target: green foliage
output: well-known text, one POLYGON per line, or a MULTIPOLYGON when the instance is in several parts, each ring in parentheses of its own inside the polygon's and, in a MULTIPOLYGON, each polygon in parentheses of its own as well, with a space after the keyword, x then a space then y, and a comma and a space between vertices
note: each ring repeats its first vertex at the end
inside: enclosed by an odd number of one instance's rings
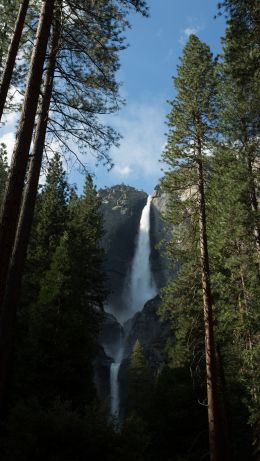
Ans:
POLYGON ((14 25, 15 23, 17 11, 19 7, 19 2, 16 0, 1 0, 0 5, 0 80, 8 48, 10 43, 14 25))
POLYGON ((127 411, 130 415, 133 412, 142 417, 147 417, 147 413, 151 404, 151 401, 153 393, 153 375, 148 363, 144 355, 142 347, 138 339, 134 345, 128 369, 128 382, 127 405, 127 411))
POLYGON ((175 264, 176 268, 181 267, 175 280, 169 284, 163 292, 163 310, 170 311, 175 332, 176 338, 172 355, 176 367, 189 363, 197 374, 201 374, 204 355, 203 311, 202 306, 201 273, 199 253, 198 188, 198 166, 200 162, 204 171, 205 179, 209 180, 210 163, 209 152, 213 152, 216 146, 215 131, 217 114, 216 99, 216 67, 208 46, 200 41, 196 36, 192 34, 183 52, 177 76, 173 79, 178 94, 171 104, 171 112, 168 118, 169 129, 168 142, 162 159, 171 167, 166 172, 162 182, 164 188, 168 193, 169 198, 165 216, 166 221, 173 227, 173 236, 171 241, 166 244, 166 256, 175 264))
POLYGON ((10 421, 6 453, 3 461, 25 461, 32 459, 39 461, 43 461, 47 459, 51 461, 82 461, 88 459, 95 461, 102 459, 109 461, 120 460, 115 449, 118 444, 118 437, 111 428, 105 422, 105 417, 100 410, 94 407, 87 408, 83 415, 71 408, 70 402, 55 401, 51 407, 47 409, 42 407, 37 400, 31 399, 27 402, 22 402, 16 405, 11 414, 10 421))
MULTIPOLYGON (((100 202, 91 178, 87 177, 83 195, 79 198, 73 190, 69 196, 69 189, 59 156, 57 154, 50 163, 44 188, 39 196, 23 289, 23 295, 19 312, 14 383, 8 428, 9 436, 6 450, 11 452, 11 459, 27 459, 31 457, 42 459, 38 446, 42 447, 42 453, 51 459, 72 459, 71 450, 75 451, 75 459, 83 459, 83 450, 98 457, 99 448, 92 443, 91 426, 95 409, 86 411, 86 404, 90 408, 97 399, 93 379, 93 364, 96 353, 99 319, 105 297, 102 268, 103 260, 103 252, 100 246, 100 240, 103 234, 100 210, 100 202), (89 449, 82 436, 84 431, 89 432, 89 449), (70 429, 72 448, 68 450, 70 429), (16 449, 11 448, 11 440, 15 440, 16 449), (15 434, 17 424, 21 424, 19 432, 15 434), (77 440, 81 444, 77 449, 77 440)), ((100 417, 100 431, 108 430, 104 415, 100 417)), ((97 443, 104 432, 97 435, 97 443)))
MULTIPOLYGON (((167 350, 170 366, 177 370, 189 367, 193 383, 203 402, 206 394, 205 389, 202 298, 198 247, 197 164, 201 160, 204 173, 205 184, 207 223, 207 234, 214 306, 215 336, 222 357, 217 370, 219 401, 224 426, 223 407, 231 419, 231 446, 236 459, 250 457, 250 431, 246 425, 248 418, 252 424, 258 424, 259 390, 259 378, 257 362, 259 358, 259 264, 256 243, 256 235, 258 219, 257 203, 253 197, 257 196, 259 143, 257 97, 258 92, 254 93, 255 81, 252 76, 244 86, 241 79, 234 77, 237 58, 243 67, 242 57, 233 55, 230 30, 234 31, 235 23, 231 16, 225 41, 225 53, 223 63, 215 65, 207 48, 192 36, 185 48, 177 76, 174 80, 177 92, 169 118, 169 130, 168 142, 163 158, 170 167, 161 181, 170 198, 164 218, 172 228, 173 238, 166 245, 166 253, 178 274, 163 291, 162 314, 167 313, 171 320, 174 333, 174 341, 169 342, 167 350), (226 394, 226 403, 222 402, 226 394), (236 392, 241 398, 235 397, 236 392)), ((238 28, 232 43, 239 38, 238 28)))

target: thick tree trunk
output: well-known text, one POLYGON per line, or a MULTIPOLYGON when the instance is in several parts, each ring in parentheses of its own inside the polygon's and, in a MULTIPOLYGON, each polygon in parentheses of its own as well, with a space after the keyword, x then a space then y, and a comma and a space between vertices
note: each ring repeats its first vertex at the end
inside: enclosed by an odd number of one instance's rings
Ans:
POLYGON ((201 266, 202 284, 203 298, 204 314, 205 336, 205 350, 206 364, 207 386, 208 412, 209 438, 210 460, 213 461, 221 461, 220 451, 219 430, 217 411, 217 396, 216 373, 215 351, 213 327, 212 302, 209 268, 208 249, 207 241, 206 222, 204 183, 202 160, 198 160, 198 195, 199 217, 200 243, 200 252, 201 266))
POLYGON ((53 17, 53 13, 55 0, 44 0, 42 3, 41 14, 37 31, 36 41, 31 60, 28 79, 18 132, 13 154, 11 167, 3 205, 0 227, 0 304, 2 304, 7 275, 15 239, 16 227, 17 227, 27 165, 34 126, 37 107, 40 93, 43 70, 46 55, 46 51, 53 17))
POLYGON ((16 236, 15 244, 10 265, 7 281, 2 311, 2 318, 0 328, 0 408, 4 409, 4 404, 7 400, 7 394, 11 365, 17 307, 19 301, 22 278, 28 244, 33 218, 36 200, 41 167, 48 121, 48 116, 51 100, 56 59, 59 44, 60 30, 60 24, 56 17, 51 41, 50 50, 44 85, 43 95, 36 127, 34 143, 31 159, 27 185, 25 189, 19 221, 16 236))
POLYGON ((28 8, 29 0, 22 0, 19 10, 12 39, 8 50, 7 59, 3 73, 1 82, 0 87, 0 122, 2 117, 7 95, 9 89, 14 67, 19 47, 23 29, 28 8))

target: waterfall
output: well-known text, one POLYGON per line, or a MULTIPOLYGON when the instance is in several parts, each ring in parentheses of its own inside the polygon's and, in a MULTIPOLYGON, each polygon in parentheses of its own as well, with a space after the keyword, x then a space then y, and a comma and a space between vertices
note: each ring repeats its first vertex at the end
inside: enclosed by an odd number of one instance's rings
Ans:
POLYGON ((117 350, 114 356, 114 362, 111 363, 110 370, 110 415, 117 418, 119 415, 119 405, 120 401, 119 390, 119 379, 118 381, 120 366, 123 358, 124 346, 124 339, 121 334, 120 341, 116 343, 117 350))
POLYGON ((111 407, 110 412, 111 416, 117 417, 119 413, 119 391, 118 378, 119 370, 121 363, 115 363, 115 362, 111 364, 110 373, 110 377, 111 397, 111 407))
POLYGON ((110 370, 110 397, 111 401, 110 408, 110 412, 111 416, 119 417, 119 386, 118 377, 119 371, 123 356, 124 349, 123 346, 123 340, 120 345, 113 363, 111 363, 110 370))
POLYGON ((136 312, 141 311, 146 301, 153 298, 157 292, 150 265, 150 254, 151 250, 150 243, 150 210, 152 197, 148 196, 147 202, 142 212, 137 240, 137 243, 130 274, 129 286, 128 317, 132 317, 136 312))
MULTIPOLYGON (((118 321, 125 321, 133 317, 136 312, 141 311, 146 301, 153 298, 157 293, 156 286, 152 274, 150 264, 150 255, 151 251, 150 240, 150 220, 151 196, 148 196, 147 202, 143 209, 140 221, 134 256, 125 290, 126 308, 121 317, 113 312, 118 321)), ((110 370, 110 380, 111 416, 118 417, 120 408, 119 379, 118 381, 120 366, 123 358, 124 348, 124 341, 122 337, 120 342, 117 346, 117 350, 113 357, 114 361, 111 365, 110 370)))

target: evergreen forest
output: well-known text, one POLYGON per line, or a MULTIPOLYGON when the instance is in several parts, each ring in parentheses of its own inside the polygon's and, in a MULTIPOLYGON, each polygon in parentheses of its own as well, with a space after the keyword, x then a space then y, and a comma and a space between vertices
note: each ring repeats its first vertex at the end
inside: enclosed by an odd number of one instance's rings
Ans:
POLYGON ((208 45, 193 33, 189 34, 173 76, 174 98, 169 96, 166 141, 161 157, 164 172, 157 189, 168 198, 162 216, 167 235, 154 250, 168 261, 170 277, 157 294, 158 320, 167 326, 167 338, 159 368, 152 367, 141 337, 136 339, 126 364, 123 417, 111 412, 109 398, 101 398, 95 379, 97 357, 101 356, 100 334, 108 300, 106 230, 102 197, 88 164, 89 156, 98 165, 113 169, 111 150, 120 145, 120 134, 108 120, 124 105, 119 74, 121 56, 128 45, 125 36, 135 16, 149 22, 149 0, 0 0, 0 129, 4 128, 8 115, 16 113, 15 138, 11 161, 5 143, 0 145, 0 459, 6 461, 260 461, 260 193, 260 0, 223 0, 215 6, 216 20, 225 18, 225 32, 221 40, 221 53, 215 57, 208 45), (69 163, 85 177, 82 191, 71 181, 66 167, 69 163))

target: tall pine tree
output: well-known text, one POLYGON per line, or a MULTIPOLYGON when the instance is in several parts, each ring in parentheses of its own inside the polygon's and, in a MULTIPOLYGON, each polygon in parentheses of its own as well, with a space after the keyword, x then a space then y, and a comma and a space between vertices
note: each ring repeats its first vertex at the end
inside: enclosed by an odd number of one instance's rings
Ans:
POLYGON ((208 172, 208 156, 214 149, 215 139, 216 105, 216 86, 215 67, 209 47, 200 41, 196 36, 191 35, 183 53, 177 76, 174 81, 177 92, 175 100, 171 103, 172 109, 169 118, 169 131, 168 142, 163 158, 170 167, 166 173, 163 183, 170 196, 170 200, 176 200, 176 205, 172 215, 168 216, 171 222, 175 219, 179 225, 188 220, 195 229, 195 236, 197 247, 197 265, 201 276, 201 285, 204 315, 205 349, 207 388, 209 432, 210 459, 214 461, 223 459, 220 449, 220 439, 217 400, 217 391, 215 353, 213 326, 212 300, 209 267, 207 225, 207 212, 205 194, 208 172), (173 216, 178 208, 177 219, 173 216))

